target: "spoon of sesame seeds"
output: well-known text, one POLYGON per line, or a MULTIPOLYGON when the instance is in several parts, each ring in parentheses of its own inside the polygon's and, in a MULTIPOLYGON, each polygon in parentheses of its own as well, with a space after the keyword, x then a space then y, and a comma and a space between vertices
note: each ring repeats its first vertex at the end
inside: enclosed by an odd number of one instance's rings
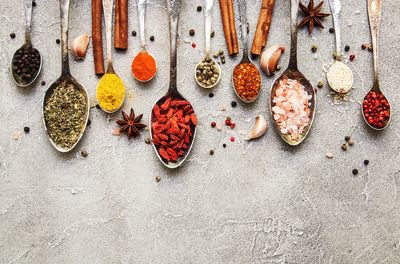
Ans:
POLYGON ((270 111, 275 121, 274 122, 277 132, 286 143, 293 146, 299 145, 305 139, 309 132, 314 119, 316 103, 316 92, 312 85, 298 69, 297 62, 297 33, 298 29, 297 24, 299 4, 299 0, 291 0, 291 47, 289 64, 287 70, 279 77, 275 80, 271 87, 270 98, 270 111))
POLYGON ((329 0, 329 3, 332 15, 335 33, 336 51, 334 58, 336 58, 334 62, 330 67, 327 72, 327 76, 328 82, 331 88, 335 91, 342 94, 348 92, 352 88, 353 82, 353 74, 350 68, 342 61, 341 40, 340 20, 341 8, 341 4, 340 0, 329 0))
POLYGON ((373 85, 371 89, 364 98, 362 106, 362 111, 364 120, 369 127, 376 131, 382 130, 386 128, 390 122, 391 118, 391 108, 390 104, 388 100, 381 91, 379 82, 378 59, 379 55, 378 44, 379 31, 381 15, 382 5, 382 0, 368 0, 368 11, 372 42, 373 52, 374 78, 373 85))

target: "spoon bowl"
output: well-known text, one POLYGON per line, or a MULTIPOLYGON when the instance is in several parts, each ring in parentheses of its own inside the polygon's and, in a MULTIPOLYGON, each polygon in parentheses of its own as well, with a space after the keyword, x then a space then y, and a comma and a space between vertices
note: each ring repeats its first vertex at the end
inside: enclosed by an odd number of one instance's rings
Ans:
MULTIPOLYGON (((153 55, 147 50, 144 47, 142 50, 138 52, 138 53, 132 61, 132 66, 133 64, 135 59, 140 53, 144 52, 148 53, 148 54, 153 60, 155 64, 155 68, 157 69, 158 65, 157 66, 157 61, 153 55)), ((145 80, 139 78, 134 74, 132 72, 132 74, 136 81, 143 83, 150 82, 156 75, 157 71, 155 71, 153 75, 149 78, 145 80)))
POLYGON ((255 101, 259 96, 261 92, 262 82, 261 73, 259 69, 255 65, 249 58, 244 56, 239 64, 235 66, 234 70, 235 72, 236 68, 243 64, 248 63, 254 65, 255 68, 258 72, 259 77, 260 75, 260 89, 257 95, 257 96, 252 99, 248 100, 240 96, 235 85, 234 78, 233 74, 231 79, 232 85, 234 88, 235 93, 239 99, 245 103, 251 103, 255 101))
POLYGON ((37 49, 33 49, 38 52, 40 57, 39 68, 34 72, 32 77, 31 78, 28 82, 25 82, 21 77, 21 76, 16 73, 13 69, 14 61, 15 61, 19 51, 24 49, 26 45, 27 44, 24 44, 15 52, 11 60, 10 66, 10 70, 12 77, 13 80, 16 85, 20 87, 28 87, 32 85, 37 79, 40 74, 42 67, 42 62, 43 64, 42 57, 37 49))
POLYGON ((211 89, 215 87, 219 82, 221 78, 221 68, 219 64, 208 54, 206 54, 203 59, 199 61, 195 68, 194 74, 194 78, 195 78, 197 84, 201 87, 205 89, 211 89), (197 79, 197 72, 198 68, 203 61, 208 58, 209 58, 216 64, 213 64, 217 67, 218 71, 219 72, 218 77, 215 83, 209 86, 208 86, 201 82, 197 79))

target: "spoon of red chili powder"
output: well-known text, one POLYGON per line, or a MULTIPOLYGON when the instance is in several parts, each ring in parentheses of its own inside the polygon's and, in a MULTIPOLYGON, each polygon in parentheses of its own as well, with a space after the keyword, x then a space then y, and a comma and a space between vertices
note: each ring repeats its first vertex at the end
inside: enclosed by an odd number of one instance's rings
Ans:
POLYGON ((391 115, 391 110, 390 103, 381 91, 379 83, 378 60, 378 40, 382 3, 380 0, 368 0, 368 10, 369 20, 371 31, 372 42, 373 52, 374 74, 374 81, 373 86, 365 97, 363 101, 362 108, 363 117, 365 121, 372 129, 377 130, 381 130, 385 129, 388 125, 390 121, 391 115))
POLYGON ((150 52, 146 51, 145 28, 145 15, 147 0, 138 0, 138 9, 139 25, 140 33, 141 49, 135 57, 132 62, 131 70, 133 75, 135 79, 141 82, 147 82, 151 80, 155 76, 157 69, 157 63, 155 59, 150 52))

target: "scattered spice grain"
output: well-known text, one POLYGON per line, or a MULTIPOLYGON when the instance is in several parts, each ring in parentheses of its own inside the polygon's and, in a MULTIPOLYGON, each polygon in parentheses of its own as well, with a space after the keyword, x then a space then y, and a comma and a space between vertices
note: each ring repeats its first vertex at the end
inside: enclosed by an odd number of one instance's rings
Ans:
POLYGON ((88 152, 86 150, 82 150, 81 153, 82 157, 86 158, 88 156, 88 152))
POLYGON ((201 12, 202 10, 202 6, 197 6, 197 12, 201 12))
POLYGON ((214 155, 214 150, 210 150, 209 153, 210 155, 214 155))
POLYGON ((47 83, 44 81, 45 80, 41 81, 41 85, 43 86, 47 83))
POLYGON ((343 151, 346 151, 347 149, 347 144, 342 144, 341 147, 343 151))
POLYGON ((367 159, 365 160, 364 161, 364 165, 366 165, 366 167, 369 163, 369 160, 367 159))
POLYGON ((24 132, 27 133, 29 133, 30 132, 30 128, 26 126, 24 128, 24 132))
POLYGON ((345 136, 345 141, 348 142, 352 139, 351 138, 350 136, 345 136))
POLYGON ((156 182, 160 182, 161 181, 161 177, 160 176, 156 176, 155 178, 156 182))
POLYGON ((316 53, 318 48, 317 45, 316 46, 315 44, 311 46, 311 51, 314 53, 316 53))
POLYGON ((357 175, 358 173, 358 169, 353 169, 352 172, 353 175, 357 175))
POLYGON ((60 39, 56 39, 56 44, 60 44, 60 39))
POLYGON ((345 50, 347 53, 350 49, 350 46, 348 45, 345 46, 345 50))
POLYGON ((137 33, 136 31, 132 31, 131 33, 133 37, 136 37, 137 33))
POLYGON ((194 29, 190 29, 189 31, 189 35, 192 36, 196 35, 195 34, 195 30, 194 29))
POLYGON ((215 96, 214 95, 213 93, 209 93, 209 97, 211 98, 215 96))
POLYGON ((231 104, 232 107, 236 107, 237 106, 237 102, 236 101, 232 101, 231 104))
POLYGON ((16 36, 16 34, 15 33, 11 33, 10 36, 13 40, 16 36))
POLYGON ((152 43, 155 39, 154 35, 153 37, 152 35, 150 38, 150 41, 152 41, 152 43))

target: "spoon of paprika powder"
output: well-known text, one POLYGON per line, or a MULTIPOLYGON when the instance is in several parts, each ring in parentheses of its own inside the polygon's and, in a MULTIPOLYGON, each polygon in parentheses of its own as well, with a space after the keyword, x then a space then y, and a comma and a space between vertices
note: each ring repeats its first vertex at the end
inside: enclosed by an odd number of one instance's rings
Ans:
POLYGON ((146 50, 145 29, 145 16, 147 0, 137 0, 137 4, 139 21, 140 37, 141 45, 141 49, 135 57, 132 62, 131 69, 133 75, 136 80, 142 82, 147 82, 151 80, 156 75, 157 67, 157 63, 154 57, 151 53, 146 50))
POLYGON ((169 90, 162 98, 157 101, 152 110, 150 117, 150 132, 154 148, 159 159, 164 166, 173 169, 177 168, 182 165, 190 153, 196 134, 197 119, 191 104, 178 92, 177 85, 177 41, 179 13, 182 2, 182 0, 167 0, 167 5, 169 13, 170 47, 170 77, 169 90), (162 140, 160 146, 158 140, 160 139, 162 140), (177 150, 175 147, 178 145, 177 150))
POLYGON ((378 60, 378 43, 379 31, 381 15, 382 4, 382 0, 368 0, 368 10, 369 20, 371 31, 373 53, 374 75, 374 79, 373 86, 365 97, 363 101, 362 107, 362 111, 364 120, 368 125, 371 128, 375 130, 382 130, 386 128, 390 122, 391 118, 391 110, 390 103, 381 91, 379 83, 378 60))

